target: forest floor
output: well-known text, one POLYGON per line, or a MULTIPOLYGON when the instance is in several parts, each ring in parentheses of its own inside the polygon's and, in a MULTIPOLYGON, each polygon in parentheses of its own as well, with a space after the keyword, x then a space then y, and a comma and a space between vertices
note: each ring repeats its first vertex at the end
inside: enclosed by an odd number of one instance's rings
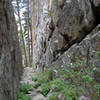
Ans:
MULTIPOLYGON (((77 97, 76 98, 75 100, 91 100, 90 98, 83 96, 79 97, 75 94, 74 89, 71 88, 73 87, 67 87, 67 85, 62 83, 64 82, 59 79, 57 79, 50 81, 46 79, 51 78, 48 76, 51 76, 49 72, 48 74, 49 70, 48 69, 46 73, 46 69, 43 74, 43 72, 41 73, 40 74, 39 69, 37 69, 30 67, 25 67, 23 71, 22 79, 21 81, 20 88, 20 92, 18 98, 18 100, 66 100, 66 99, 67 98, 70 98, 68 99, 67 100, 74 100, 73 97, 77 97), (66 95, 62 94, 64 93, 69 93, 66 95), (63 92, 61 91, 64 91, 64 89, 67 91, 63 92), (65 96, 67 97, 65 99, 64 95, 65 96), (62 90, 57 90, 60 89, 62 90), (40 76, 42 77, 39 77, 40 76)), ((100 99, 96 99, 94 100, 98 100, 100 99)))
MULTIPOLYGON (((32 85, 36 84, 34 83, 36 82, 32 81, 32 78, 35 78, 36 74, 36 70, 30 67, 26 67, 25 69, 24 67, 24 71, 22 77, 21 84, 27 83, 32 85)), ((28 92, 26 95, 31 95, 32 96, 32 100, 49 100, 45 97, 40 93, 39 92, 39 88, 35 89, 37 88, 33 88, 33 90, 28 92)))

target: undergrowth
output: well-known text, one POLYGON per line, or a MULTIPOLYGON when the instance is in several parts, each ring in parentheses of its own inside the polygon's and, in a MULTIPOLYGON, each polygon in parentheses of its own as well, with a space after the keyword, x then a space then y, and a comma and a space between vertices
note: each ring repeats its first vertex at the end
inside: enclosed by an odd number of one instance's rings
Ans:
MULTIPOLYGON (((94 80, 93 74, 96 70, 95 63, 94 64, 94 68, 91 69, 88 65, 87 67, 87 63, 85 58, 83 58, 75 57, 75 62, 70 64, 70 68, 68 69, 67 70, 67 65, 63 64, 61 67, 54 69, 56 70, 56 74, 57 78, 52 79, 52 75, 51 71, 52 72, 50 68, 48 67, 44 69, 44 71, 41 70, 37 73, 37 77, 32 81, 36 81, 39 85, 40 84, 41 89, 42 89, 41 93, 45 96, 47 96, 48 93, 52 94, 49 96, 49 100, 57 100, 58 95, 61 93, 66 100, 78 100, 80 96, 85 95, 89 96, 89 97, 94 99, 92 100, 100 100, 97 98, 100 98, 100 83, 96 83, 95 78, 94 80)), ((100 55, 100 51, 99 53, 97 52, 93 52, 96 56, 100 55)))
POLYGON ((25 95, 29 93, 28 92, 33 90, 33 89, 32 85, 31 85, 27 83, 24 83, 20 85, 20 91, 18 95, 17 100, 31 100, 32 98, 32 96, 30 95, 25 95))

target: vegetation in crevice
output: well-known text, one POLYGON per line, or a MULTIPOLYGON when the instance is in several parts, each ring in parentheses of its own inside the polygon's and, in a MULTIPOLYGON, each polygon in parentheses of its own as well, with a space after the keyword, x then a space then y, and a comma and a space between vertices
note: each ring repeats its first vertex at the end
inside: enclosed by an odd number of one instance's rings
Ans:
MULTIPOLYGON (((96 66, 96 62, 97 60, 93 62, 93 67, 91 70, 90 66, 87 66, 87 63, 85 58, 83 58, 75 57, 75 62, 70 64, 70 68, 68 69, 67 70, 67 65, 63 64, 61 67, 56 69, 56 76, 58 76, 54 79, 50 78, 52 76, 51 69, 48 67, 44 69, 44 73, 43 71, 39 71, 37 74, 37 76, 35 80, 36 81, 41 84, 40 87, 42 88, 42 92, 41 93, 45 96, 47 96, 49 92, 51 94, 48 98, 50 99, 48 100, 58 100, 55 98, 57 98, 60 93, 61 93, 66 100, 74 100, 72 99, 78 100, 80 96, 84 95, 89 97, 91 98, 95 98, 92 100, 99 100, 100 96, 100 83, 98 83, 95 81, 94 74, 95 73, 97 69, 96 66), (54 95, 55 94, 57 95, 54 95)), ((98 57, 100 55, 100 51, 93 51, 94 56, 98 57)), ((70 56, 72 55, 70 54, 69 54, 70 56)))

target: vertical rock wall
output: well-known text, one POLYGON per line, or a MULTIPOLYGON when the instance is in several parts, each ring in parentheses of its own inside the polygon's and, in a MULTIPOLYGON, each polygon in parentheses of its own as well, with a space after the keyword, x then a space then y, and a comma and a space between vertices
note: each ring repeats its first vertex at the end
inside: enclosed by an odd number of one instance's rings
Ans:
POLYGON ((34 2, 32 10, 36 9, 38 9, 32 12, 32 20, 34 20, 34 22, 32 21, 34 27, 33 28, 33 33, 35 37, 34 42, 34 49, 33 58, 35 67, 43 67, 43 68, 48 65, 50 67, 51 67, 53 74, 53 78, 54 76, 55 78, 57 70, 55 73, 55 70, 59 68, 60 70, 64 66, 68 69, 77 62, 77 57, 79 61, 80 60, 85 59, 85 61, 86 67, 90 68, 91 72, 93 72, 92 75, 94 76, 95 82, 96 82, 100 83, 100 18, 100 8, 100 4, 99 0, 49 0, 37 0, 37 7, 34 2), (48 11, 48 12, 45 11, 49 10, 48 11), (44 13, 46 12, 47 14, 44 13), (48 17, 46 16, 49 15, 48 17))
POLYGON ((31 3, 32 11, 31 9, 32 19, 32 24, 33 36, 34 40, 33 38, 34 48, 33 55, 34 59, 33 57, 34 61, 34 64, 39 64, 39 60, 41 59, 43 55, 46 51, 46 39, 48 34, 47 33, 47 28, 51 20, 51 18, 48 18, 46 14, 48 9, 50 9, 51 1, 47 0, 32 0, 31 3))
POLYGON ((87 35, 91 33, 91 32, 99 23, 98 16, 100 16, 96 14, 97 8, 99 9, 99 3, 98 0, 32 0, 32 22, 33 26, 32 27, 33 31, 34 45, 34 54, 33 52, 34 62, 35 66, 39 66, 42 67, 46 65, 50 65, 49 66, 54 62, 75 43, 80 43, 87 35), (98 7, 96 7, 97 5, 98 7))
POLYGON ((0 0, 0 100, 17 100, 17 96, 19 87, 19 82, 22 71, 22 63, 21 54, 19 46, 18 37, 17 27, 15 21, 14 14, 11 3, 11 0, 0 0))

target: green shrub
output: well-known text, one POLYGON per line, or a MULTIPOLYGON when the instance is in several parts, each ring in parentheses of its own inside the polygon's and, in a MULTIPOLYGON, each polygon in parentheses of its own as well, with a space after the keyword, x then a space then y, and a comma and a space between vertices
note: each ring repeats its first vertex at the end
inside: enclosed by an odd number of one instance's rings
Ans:
POLYGON ((48 83, 51 79, 52 76, 51 71, 50 69, 45 69, 44 72, 40 69, 37 73, 37 81, 42 84, 44 83, 48 83))
POLYGON ((36 88, 38 88, 41 84, 38 82, 36 82, 33 87, 36 88))
POLYGON ((96 83, 94 86, 94 87, 97 91, 97 94, 99 98, 100 96, 100 83, 96 83))
POLYGON ((20 87, 20 91, 17 98, 19 100, 31 100, 32 98, 31 94, 30 96, 26 96, 26 95, 28 92, 29 91, 33 90, 33 89, 32 85, 31 85, 27 83, 23 83, 25 84, 21 84, 20 87))
POLYGON ((32 81, 36 81, 35 82, 39 80, 35 77, 36 78, 32 77, 32 81))
POLYGON ((93 80, 93 78, 91 76, 87 75, 83 75, 82 77, 85 82, 87 83, 91 83, 93 80))
POLYGON ((28 96, 24 96, 23 100, 32 100, 32 96, 30 95, 28 96))
MULTIPOLYGON (((87 67, 87 62, 85 58, 83 58, 75 57, 74 62, 70 64, 70 68, 68 70, 65 64, 64 64, 60 67, 55 69, 58 71, 56 71, 56 75, 57 77, 53 80, 51 80, 51 76, 52 76, 50 72, 51 70, 47 68, 46 68, 44 72, 39 71, 38 76, 37 74, 38 78, 38 82, 41 83, 42 89, 42 93, 45 97, 48 93, 50 89, 54 93, 49 96, 49 100, 57 100, 57 95, 56 97, 55 92, 61 92, 66 99, 69 100, 78 100, 78 96, 85 95, 87 93, 89 95, 93 95, 91 94, 87 91, 87 88, 90 92, 91 90, 92 89, 97 91, 93 94, 97 94, 95 95, 97 96, 92 99, 99 100, 98 98, 100 97, 100 84, 96 84, 95 79, 93 77, 93 73, 96 72, 97 68, 96 67, 96 63, 98 60, 97 60, 94 62, 93 63, 93 69, 92 71, 88 65, 87 67)), ((100 56, 100 52, 98 51, 99 52, 95 52, 97 51, 93 52, 97 58, 98 59, 98 56, 100 56)), ((66 56, 72 56, 70 55, 72 54, 68 55, 66 56)))
POLYGON ((63 91, 63 93, 64 97, 68 100, 75 100, 73 99, 78 100, 78 98, 76 92, 76 88, 71 86, 70 87, 66 86, 63 91))
POLYGON ((18 96, 18 100, 22 100, 25 94, 22 92, 20 92, 18 96))
POLYGON ((22 96, 18 97, 18 100, 32 100, 32 96, 31 95, 27 96, 25 96, 25 94, 22 96))
POLYGON ((53 93, 49 96, 49 100, 57 100, 58 93, 53 93))
POLYGON ((41 88, 42 89, 41 94, 43 94, 45 97, 47 95, 50 90, 50 85, 48 83, 46 84, 47 83, 43 84, 42 83, 41 88))
POLYGON ((60 79, 56 79, 50 82, 50 87, 52 91, 57 91, 55 92, 63 90, 64 86, 64 82, 60 79))
POLYGON ((27 93, 29 91, 33 90, 32 85, 31 85, 27 83, 23 83, 25 84, 21 84, 20 87, 20 92, 27 93))

